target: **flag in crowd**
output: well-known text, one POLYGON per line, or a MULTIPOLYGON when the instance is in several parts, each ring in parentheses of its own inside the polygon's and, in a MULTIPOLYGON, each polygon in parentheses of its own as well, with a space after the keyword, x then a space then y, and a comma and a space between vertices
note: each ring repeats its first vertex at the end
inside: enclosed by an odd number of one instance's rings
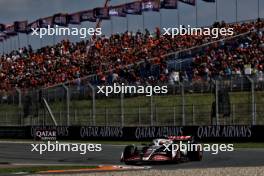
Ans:
POLYGON ((68 26, 68 15, 67 14, 63 14, 59 13, 60 14, 55 14, 53 17, 53 24, 59 25, 60 26, 64 26, 64 27, 68 26))
MULTIPOLYGON (((128 14, 137 15, 141 15, 143 11, 159 11, 160 8, 167 9, 178 9, 178 1, 191 5, 196 5, 196 0, 138 0, 136 1, 115 6, 99 8, 95 8, 91 10, 87 10, 70 14, 66 14, 60 13, 48 17, 42 18, 30 23, 26 21, 17 21, 12 25, 0 24, 0 30, 4 35, 9 36, 16 35, 18 31, 18 33, 25 33, 29 34, 32 30, 32 28, 46 28, 49 26, 53 28, 54 24, 61 26, 68 26, 68 24, 76 24, 78 25, 85 21, 94 22, 98 19, 104 19, 106 20, 111 18, 111 16, 124 17, 128 14)), ((203 0, 204 2, 208 2, 212 3, 217 0, 203 0)), ((2 36, 0 41, 2 41, 2 36)))
POLYGON ((14 28, 16 32, 23 33, 27 33, 28 29, 28 22, 26 21, 17 21, 15 22, 14 23, 14 28))
POLYGON ((177 9, 178 4, 178 0, 163 0, 161 3, 161 8, 168 9, 177 9))
POLYGON ((111 6, 109 9, 109 16, 115 16, 122 17, 126 17, 126 13, 124 12, 125 8, 125 5, 120 5, 118 6, 111 6))
POLYGON ((109 12, 109 8, 108 7, 104 7, 102 8, 95 8, 94 11, 94 17, 97 19, 110 19, 109 12))
POLYGON ((4 24, 0 24, 0 32, 3 32, 5 29, 5 25, 4 24))
POLYGON ((216 1, 214 0, 202 0, 202 1, 214 3, 216 1))
POLYGON ((128 3, 124 6, 126 6, 124 10, 125 13, 128 14, 140 15, 142 14, 141 5, 142 5, 140 1, 138 1, 134 2, 128 3))
POLYGON ((53 20, 54 19, 53 16, 49 16, 51 17, 47 17, 40 19, 39 24, 40 27, 43 28, 48 28, 48 26, 53 27, 53 23, 54 25, 53 20))
POLYGON ((178 0, 180 1, 187 4, 195 6, 196 2, 196 0, 178 0))
POLYGON ((81 22, 81 15, 78 11, 77 13, 75 13, 68 15, 68 24, 75 24, 79 25, 81 22))
POLYGON ((0 41, 2 42, 8 38, 8 36, 3 33, 0 33, 0 41))
POLYGON ((8 25, 6 25, 5 28, 4 33, 9 36, 13 36, 17 35, 17 32, 15 30, 15 26, 12 24, 8 25))
POLYGON ((142 11, 159 11, 160 7, 160 0, 143 0, 142 3, 142 11))
POLYGON ((28 25, 28 32, 30 32, 32 28, 35 29, 39 28, 40 26, 40 20, 37 20, 29 24, 28 25))
POLYGON ((86 10, 88 11, 84 11, 80 12, 80 18, 81 16, 80 20, 81 22, 85 21, 96 22, 96 19, 94 15, 94 11, 92 10, 86 10))

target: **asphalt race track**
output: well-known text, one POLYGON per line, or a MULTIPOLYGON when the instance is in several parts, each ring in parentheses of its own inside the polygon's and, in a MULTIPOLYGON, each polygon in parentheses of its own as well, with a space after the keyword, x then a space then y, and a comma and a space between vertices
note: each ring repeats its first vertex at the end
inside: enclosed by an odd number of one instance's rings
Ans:
MULTIPOLYGON (((11 163, 19 164, 74 164, 97 165, 123 165, 119 161, 121 152, 125 146, 109 145, 102 145, 103 151, 99 152, 90 152, 85 155, 81 155, 77 152, 53 152, 45 153, 41 155, 36 152, 31 152, 32 147, 29 142, 28 144, 22 143, 0 143, 0 165, 11 163)), ((222 167, 227 167, 225 166, 233 167, 240 166, 238 167, 249 166, 264 166, 264 149, 238 149, 232 152, 222 152, 216 155, 213 155, 209 153, 204 153, 204 157, 202 162, 188 162, 177 164, 173 164, 153 165, 152 168, 163 169, 191 168, 199 168, 222 167)))

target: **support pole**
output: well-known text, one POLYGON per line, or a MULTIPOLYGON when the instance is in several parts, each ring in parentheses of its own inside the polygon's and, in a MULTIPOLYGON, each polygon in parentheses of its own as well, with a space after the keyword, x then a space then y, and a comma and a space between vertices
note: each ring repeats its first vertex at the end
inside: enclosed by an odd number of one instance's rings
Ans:
POLYGON ((91 88, 92 92, 92 111, 93 125, 96 125, 96 107, 95 102, 96 104, 95 99, 95 90, 93 86, 89 83, 88 82, 88 86, 91 88))
POLYGON ((236 0, 236 5, 235 9, 236 15, 236 22, 238 22, 238 0, 236 0))
POLYGON ((154 124, 154 122, 153 122, 154 120, 153 113, 154 115, 153 110, 153 96, 150 96, 150 109, 151 113, 150 114, 151 126, 155 125, 154 124))
POLYGON ((252 80, 248 75, 247 77, 251 84, 251 99, 252 113, 251 111, 252 115, 252 125, 256 125, 256 117, 255 106, 256 108, 255 103, 255 86, 253 78, 252 80))
POLYGON ((21 90, 20 89, 16 87, 16 92, 17 90, 19 100, 18 105, 21 109, 22 107, 22 99, 21 90))
POLYGON ((122 92, 120 97, 121 99, 120 98, 120 103, 121 117, 121 125, 123 128, 124 124, 124 95, 122 92))
POLYGON ((70 96, 69 89, 64 83, 63 86, 64 90, 65 88, 66 94, 66 99, 67 113, 67 126, 70 126, 70 96))
POLYGON ((179 8, 180 4, 178 3, 177 16, 178 20, 177 18, 178 23, 178 27, 180 27, 180 6, 179 8))
POLYGON ((258 8, 257 6, 258 10, 258 20, 260 17, 260 0, 258 0, 258 8))
POLYGON ((195 4, 196 10, 195 9, 196 14, 196 27, 198 27, 198 2, 196 0, 196 6, 195 4))
POLYGON ((218 80, 215 80, 215 108, 216 112, 215 110, 216 116, 216 125, 219 125, 219 107, 218 92, 218 80))
POLYGON ((216 23, 218 20, 218 0, 216 0, 216 23))
POLYGON ((142 26, 143 24, 142 29, 142 33, 144 33, 145 27, 145 16, 143 11, 142 14, 142 24, 143 22, 142 26))
MULTIPOLYGON (((55 126, 57 126, 57 122, 52 112, 50 107, 47 102, 45 98, 42 98, 43 101, 45 106, 47 109, 49 113, 49 114, 51 117, 55 126)), ((43 121, 43 123, 44 123, 44 122, 43 121)), ((44 124, 43 125, 44 127, 44 124)))
POLYGON ((185 126, 186 122, 185 115, 185 99, 184 86, 181 82, 180 84, 181 88, 182 103, 182 126, 185 126))

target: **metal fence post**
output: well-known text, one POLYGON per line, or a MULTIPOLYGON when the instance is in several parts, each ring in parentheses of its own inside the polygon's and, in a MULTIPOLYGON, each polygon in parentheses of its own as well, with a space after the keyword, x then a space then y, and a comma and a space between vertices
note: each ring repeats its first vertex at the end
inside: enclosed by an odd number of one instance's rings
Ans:
POLYGON ((88 86, 91 88, 92 92, 92 111, 93 125, 96 125, 96 103, 95 100, 96 102, 95 97, 95 91, 93 86, 89 83, 88 82, 88 86))
POLYGON ((124 95, 122 92, 120 97, 121 99, 120 98, 120 103, 121 117, 121 125, 123 128, 124 124, 124 95))
POLYGON ((251 99, 252 113, 252 125, 256 125, 256 119, 255 104, 255 86, 253 78, 252 80, 248 75, 247 77, 251 84, 251 99))
POLYGON ((184 127, 186 123, 185 114, 185 99, 184 86, 181 82, 180 84, 181 88, 182 103, 182 124, 184 127))
POLYGON ((218 87, 219 89, 218 84, 218 80, 215 80, 215 108, 216 112, 215 110, 216 116, 216 125, 219 125, 219 107, 218 92, 218 87))
POLYGON ((154 108, 155 115, 154 113, 155 120, 154 118, 155 124, 159 124, 158 119, 158 114, 157 116, 158 112, 157 105, 155 103, 155 110, 154 108))
POLYGON ((74 124, 76 122, 77 114, 77 110, 75 108, 74 113, 74 124))
POLYGON ((193 103, 192 106, 192 124, 195 125, 196 124, 195 119, 195 108, 193 103))
POLYGON ((108 123, 108 110, 106 106, 105 108, 105 124, 107 127, 108 123))
POLYGON ((175 127, 176 125, 176 107, 174 105, 173 110, 173 121, 175 127))
POLYGON ((66 92, 66 99, 67 113, 67 126, 70 126, 70 95, 69 88, 64 84, 62 85, 66 92))
POLYGON ((138 117, 139 125, 141 125, 141 110, 139 105, 138 110, 138 117))
POLYGON ((235 119, 235 104, 233 104, 232 107, 232 118, 231 123, 233 126, 235 119))
POLYGON ((59 116, 59 124, 62 125, 63 124, 62 121, 62 113, 60 109, 59 116))
POLYGON ((151 110, 150 115, 151 125, 152 127, 154 123, 153 120, 153 96, 150 96, 150 112, 151 110))
POLYGON ((18 98, 19 100, 18 105, 21 109, 22 105, 22 97, 21 90, 16 87, 16 90, 18 94, 18 98))

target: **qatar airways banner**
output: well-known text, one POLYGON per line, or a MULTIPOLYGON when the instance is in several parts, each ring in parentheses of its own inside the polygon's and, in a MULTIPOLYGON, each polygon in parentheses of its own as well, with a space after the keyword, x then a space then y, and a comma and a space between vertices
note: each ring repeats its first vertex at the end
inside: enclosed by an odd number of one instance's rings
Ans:
POLYGON ((142 141, 151 140, 155 138, 162 138, 168 136, 194 136, 196 140, 201 141, 206 141, 239 142, 264 142, 264 126, 238 125, 228 125, 226 126, 222 125, 220 126, 149 126, 129 127, 107 126, 56 126, 58 127, 50 126, 39 126, 17 127, 0 127, 0 138, 35 139, 40 139, 73 140, 101 140, 138 141, 142 141))

